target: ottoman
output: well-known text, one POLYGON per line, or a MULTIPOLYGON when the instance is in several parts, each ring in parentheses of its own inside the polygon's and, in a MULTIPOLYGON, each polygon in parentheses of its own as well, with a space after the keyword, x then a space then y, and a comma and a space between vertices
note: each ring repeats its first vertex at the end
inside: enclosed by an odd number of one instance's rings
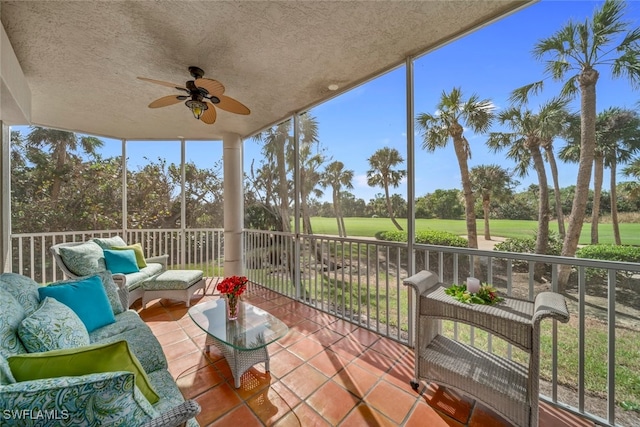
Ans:
POLYGON ((144 291, 142 301, 143 308, 146 308, 146 304, 150 301, 155 299, 164 298, 185 301, 187 307, 190 307, 190 299, 194 292, 205 287, 205 280, 203 280, 203 271, 199 270, 167 270, 156 277, 142 283, 144 291))

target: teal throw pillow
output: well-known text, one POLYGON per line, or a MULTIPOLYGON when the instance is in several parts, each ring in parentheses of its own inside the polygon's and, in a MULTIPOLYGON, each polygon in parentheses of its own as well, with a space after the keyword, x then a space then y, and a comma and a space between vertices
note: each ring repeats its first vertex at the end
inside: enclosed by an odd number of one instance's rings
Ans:
POLYGON ((74 348, 89 345, 90 339, 86 327, 74 311, 62 303, 52 298, 45 297, 37 310, 22 321, 18 329, 20 339, 28 351, 32 353, 61 349, 74 348))
MULTIPOLYGON (((93 275, 59 281, 50 284, 47 286, 58 286, 86 279, 96 275, 100 277, 102 284, 105 289, 106 293, 114 314, 115 315, 119 314, 125 311, 120 299, 118 288, 113 279, 111 271, 105 271, 93 275)), ((36 298, 39 300, 37 289, 36 290, 36 298)))
POLYGON ((101 327, 115 322, 115 317, 100 277, 96 275, 85 279, 69 282, 63 285, 49 286, 42 287, 38 289, 39 294, 41 299, 48 297, 54 298, 71 308, 83 322, 86 328, 89 333, 101 327))
POLYGON ((125 250, 121 250, 103 249, 106 267, 113 274, 121 273, 122 274, 127 274, 140 271, 137 262, 135 253, 133 249, 125 250))

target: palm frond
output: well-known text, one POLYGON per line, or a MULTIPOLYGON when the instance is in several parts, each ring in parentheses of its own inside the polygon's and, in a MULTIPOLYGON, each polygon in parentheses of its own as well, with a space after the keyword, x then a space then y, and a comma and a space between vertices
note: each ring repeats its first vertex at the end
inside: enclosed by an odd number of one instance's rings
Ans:
POLYGON ((636 50, 628 49, 620 56, 613 61, 612 70, 612 75, 615 77, 621 77, 626 76, 634 89, 640 87, 640 50, 636 50))
POLYGON ((511 94, 509 98, 510 102, 518 104, 524 104, 528 102, 529 96, 534 96, 541 92, 544 85, 544 81, 540 79, 540 81, 525 85, 521 87, 514 90, 511 94))
POLYGON ((549 74, 554 80, 562 80, 567 72, 571 70, 572 66, 570 62, 564 57, 560 58, 562 59, 546 61, 544 68, 545 72, 549 74))
POLYGON ((635 50, 638 46, 638 42, 640 42, 640 28, 636 28, 631 31, 627 33, 623 40, 617 48, 618 51, 622 51, 627 49, 631 49, 635 50))
POLYGON ((579 93, 578 80, 578 73, 564 83, 560 92, 560 96, 567 99, 572 99, 579 93))

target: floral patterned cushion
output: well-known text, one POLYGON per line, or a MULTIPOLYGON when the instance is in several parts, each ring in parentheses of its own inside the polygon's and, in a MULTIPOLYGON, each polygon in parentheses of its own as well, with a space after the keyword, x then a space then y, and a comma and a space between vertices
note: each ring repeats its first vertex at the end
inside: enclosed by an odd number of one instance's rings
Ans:
POLYGON ((0 356, 0 385, 12 384, 16 382, 12 374, 8 363, 6 359, 2 356, 0 356))
POLYGON ((90 345, 89 335, 84 324, 72 309, 52 298, 47 297, 42 302, 39 309, 23 320, 18 329, 19 336, 26 349, 31 353, 90 345))
POLYGON ((145 372, 150 373, 160 369, 167 369, 167 361, 162 348, 159 342, 151 330, 146 324, 142 323, 131 329, 126 330, 118 334, 102 338, 93 342, 92 344, 104 344, 116 342, 122 340, 126 340, 132 352, 140 362, 145 372))
POLYGON ((76 279, 71 279, 55 282, 48 285, 49 286, 53 286, 76 282, 80 280, 84 280, 95 275, 99 276, 101 280, 114 315, 120 314, 125 311, 118 294, 118 288, 113 279, 112 274, 108 271, 104 271, 88 276, 80 277, 76 279))
POLYGON ((90 240, 99 245, 102 249, 109 249, 115 246, 127 246, 126 242, 119 236, 115 236, 108 238, 94 238, 90 240))
MULTIPOLYGON (((128 372, 108 372, 75 377, 63 377, 21 382, 0 387, 0 408, 8 408, 19 411, 30 411, 36 408, 41 411, 50 411, 59 415, 54 425, 62 427, 73 426, 138 426, 158 416, 158 411, 153 408, 135 385, 135 374, 128 372)), ((27 427, 49 425, 34 417, 20 420, 3 420, 3 426, 14 426, 27 427)))
POLYGON ((30 278, 16 273, 4 273, 0 275, 0 287, 11 293, 16 300, 20 303, 25 310, 26 316, 32 313, 39 307, 40 299, 38 293, 39 284, 30 278))
POLYGON ((70 271, 79 276, 83 276, 92 275, 106 270, 102 249, 98 244, 93 241, 89 241, 79 245, 64 247, 60 247, 60 256, 64 263, 70 271))
POLYGON ((21 305, 7 290, 0 288, 0 300, 1 304, 0 315, 0 355, 5 357, 26 352, 25 348, 18 337, 18 328, 25 316, 24 308, 21 305))

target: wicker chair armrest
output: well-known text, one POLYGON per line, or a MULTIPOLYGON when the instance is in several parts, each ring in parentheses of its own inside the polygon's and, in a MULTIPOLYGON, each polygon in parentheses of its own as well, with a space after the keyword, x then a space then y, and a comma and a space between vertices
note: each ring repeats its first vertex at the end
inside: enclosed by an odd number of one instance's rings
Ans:
POLYGON ((427 270, 423 270, 407 278, 403 281, 403 285, 412 287, 416 293, 416 297, 418 297, 424 293, 432 288, 436 287, 439 282, 438 276, 434 273, 427 270))
POLYGON ((167 266, 169 254, 165 254, 163 255, 145 258, 147 262, 164 264, 163 265, 166 270, 167 266))
POLYGON ((188 400, 170 410, 163 413, 159 416, 145 423, 140 427, 170 427, 179 426, 199 414, 201 409, 199 404, 194 400, 188 400))
POLYGON ((127 287, 127 282, 126 275, 120 273, 112 274, 113 281, 117 285, 119 298, 122 304, 125 309, 129 307, 129 291, 127 287))
POLYGON ((568 322, 570 315, 567 307, 565 298, 561 294, 554 292, 541 292, 536 297, 534 305, 534 312, 532 320, 534 324, 538 323, 545 318, 552 318, 564 323, 568 322))

